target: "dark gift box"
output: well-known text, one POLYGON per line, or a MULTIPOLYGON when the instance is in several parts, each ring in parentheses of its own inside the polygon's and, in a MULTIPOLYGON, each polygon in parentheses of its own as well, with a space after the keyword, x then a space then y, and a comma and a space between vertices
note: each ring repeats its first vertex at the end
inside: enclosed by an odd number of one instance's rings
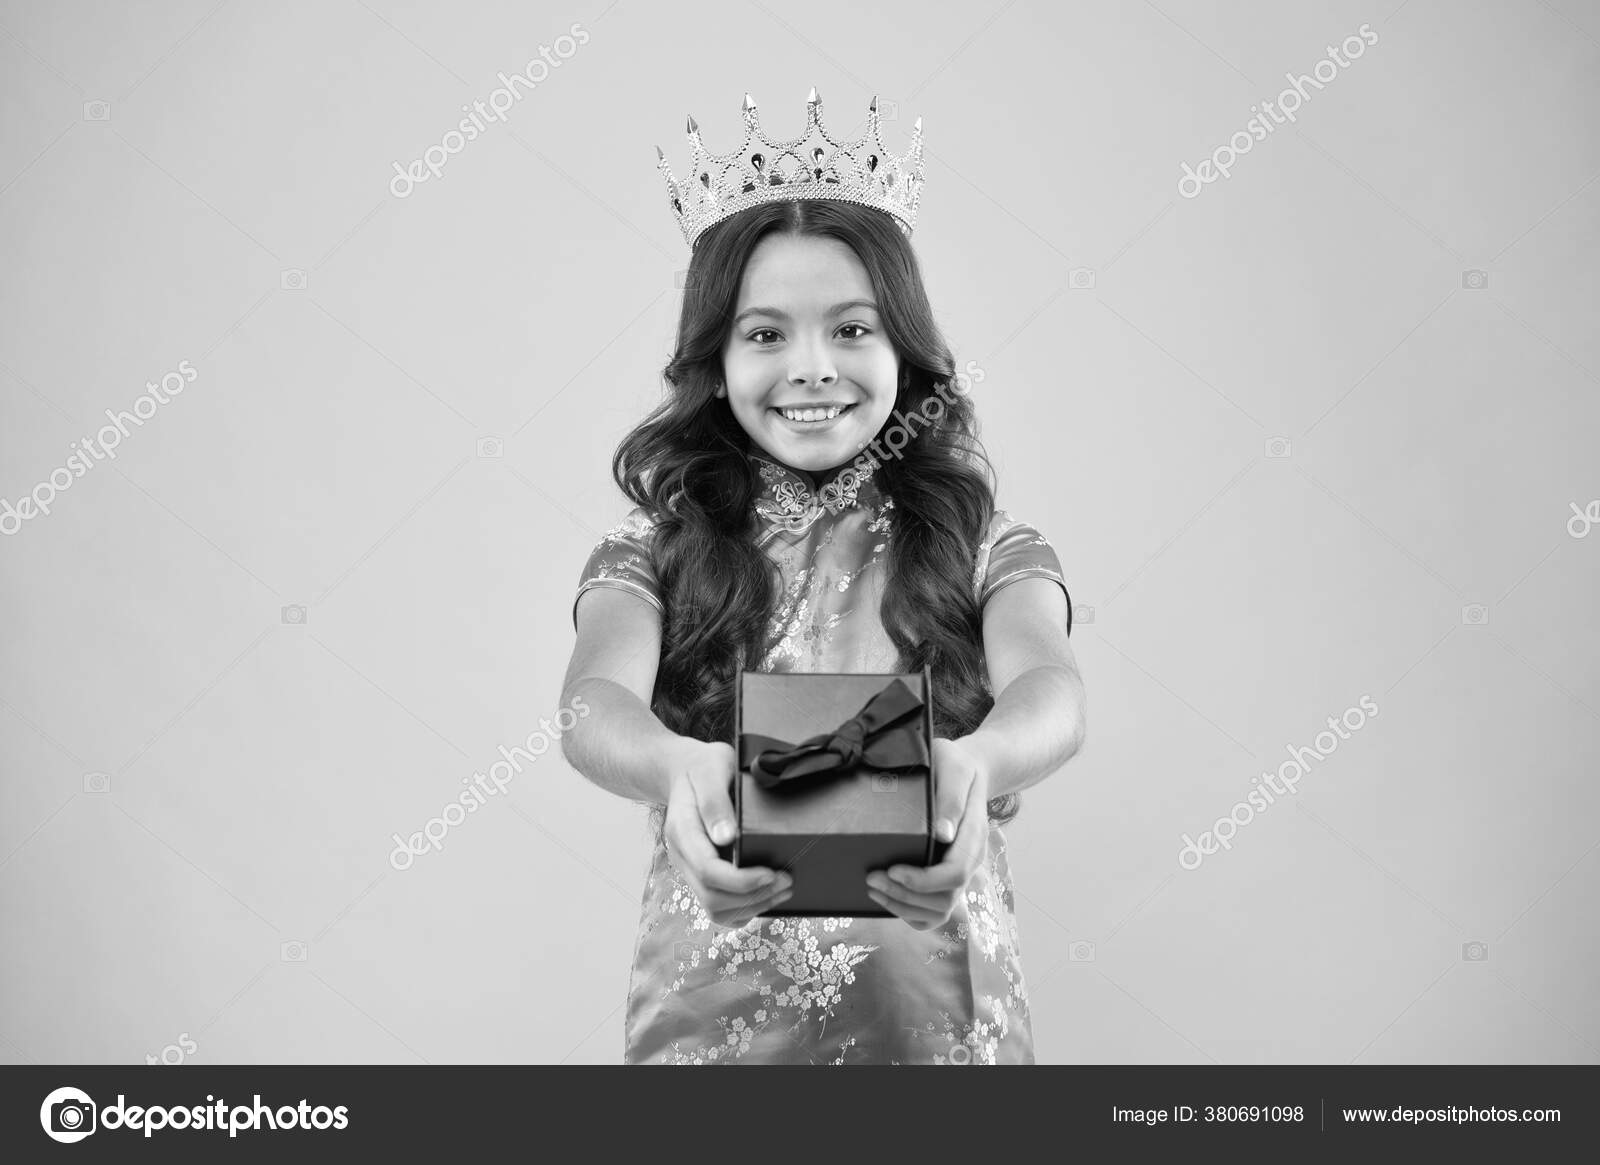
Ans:
POLYGON ((889 916, 867 895, 866 874, 900 863, 922 867, 938 862, 949 845, 933 838, 933 801, 931 680, 926 667, 920 674, 766 673, 742 671, 736 687, 734 717, 737 770, 732 791, 737 825, 735 841, 718 851, 738 867, 761 866, 789 872, 794 879, 793 896, 769 914, 813 916, 889 916))

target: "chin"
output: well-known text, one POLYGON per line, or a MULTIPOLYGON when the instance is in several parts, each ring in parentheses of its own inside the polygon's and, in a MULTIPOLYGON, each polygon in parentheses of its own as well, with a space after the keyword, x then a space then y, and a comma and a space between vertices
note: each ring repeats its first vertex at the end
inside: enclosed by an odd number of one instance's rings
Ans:
POLYGON ((768 441, 778 459, 790 467, 811 472, 821 472, 831 469, 851 460, 860 454, 869 442, 867 438, 854 433, 835 433, 808 438, 794 436, 785 432, 769 431, 768 441))

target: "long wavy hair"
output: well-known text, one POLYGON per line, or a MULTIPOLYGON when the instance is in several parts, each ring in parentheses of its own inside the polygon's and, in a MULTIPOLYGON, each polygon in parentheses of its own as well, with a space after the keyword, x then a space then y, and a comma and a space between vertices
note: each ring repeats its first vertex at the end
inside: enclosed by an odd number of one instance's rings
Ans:
MULTIPOLYGON (((955 377, 954 359, 933 318, 915 252, 890 216, 873 208, 825 199, 761 204, 715 224, 700 236, 691 256, 674 353, 662 372, 669 389, 660 404, 621 441, 613 457, 613 476, 628 499, 654 516, 653 559, 663 606, 662 645, 651 709, 668 728, 705 741, 732 741, 733 688, 741 665, 753 669, 771 645, 767 637, 777 595, 778 568, 755 543, 760 530, 753 504, 762 489, 749 457, 750 442, 726 400, 715 396, 745 266, 758 243, 772 232, 836 239, 851 247, 867 269, 900 370, 895 409, 907 417, 955 377)), ((983 664, 981 611, 971 588, 977 549, 994 514, 994 471, 979 441, 975 411, 964 392, 944 391, 942 415, 917 429, 895 458, 881 460, 873 471, 879 488, 893 503, 894 521, 879 617, 907 672, 931 669, 935 735, 954 739, 975 731, 994 703, 983 664)), ((1020 808, 1020 796, 1008 793, 987 803, 991 822, 1008 823, 1020 808)), ((651 820, 659 836, 663 814, 658 806, 651 820)))

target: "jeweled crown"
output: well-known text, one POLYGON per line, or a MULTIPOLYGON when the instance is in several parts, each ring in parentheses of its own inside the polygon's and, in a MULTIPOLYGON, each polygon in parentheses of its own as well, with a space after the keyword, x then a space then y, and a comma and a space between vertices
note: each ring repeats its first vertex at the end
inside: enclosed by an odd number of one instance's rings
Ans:
POLYGON ((877 97, 869 104, 865 134, 855 141, 837 142, 822 123, 822 102, 814 87, 807 98, 807 130, 792 140, 771 140, 760 129, 755 101, 746 93, 742 113, 746 129, 743 143, 730 154, 709 154, 693 117, 687 119, 687 135, 693 150, 693 167, 686 182, 678 182, 658 145, 658 168, 667 182, 670 204, 691 250, 705 229, 745 209, 768 202, 807 199, 827 199, 867 205, 889 213, 908 237, 914 228, 924 174, 921 118, 914 123, 910 147, 903 155, 894 155, 884 148, 877 97))

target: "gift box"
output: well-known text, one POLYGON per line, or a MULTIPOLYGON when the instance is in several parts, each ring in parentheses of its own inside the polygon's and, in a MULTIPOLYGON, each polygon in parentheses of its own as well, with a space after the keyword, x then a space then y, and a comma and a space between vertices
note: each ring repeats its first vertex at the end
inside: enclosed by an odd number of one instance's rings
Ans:
POLYGON ((732 791, 737 827, 735 839, 718 852, 738 867, 762 866, 788 872, 794 880, 792 897, 768 914, 811 916, 889 916, 867 893, 866 874, 897 864, 925 866, 938 862, 949 845, 933 838, 934 786, 931 762, 933 733, 931 677, 925 667, 921 673, 889 674, 740 672, 735 692, 734 725, 737 766, 732 791))

